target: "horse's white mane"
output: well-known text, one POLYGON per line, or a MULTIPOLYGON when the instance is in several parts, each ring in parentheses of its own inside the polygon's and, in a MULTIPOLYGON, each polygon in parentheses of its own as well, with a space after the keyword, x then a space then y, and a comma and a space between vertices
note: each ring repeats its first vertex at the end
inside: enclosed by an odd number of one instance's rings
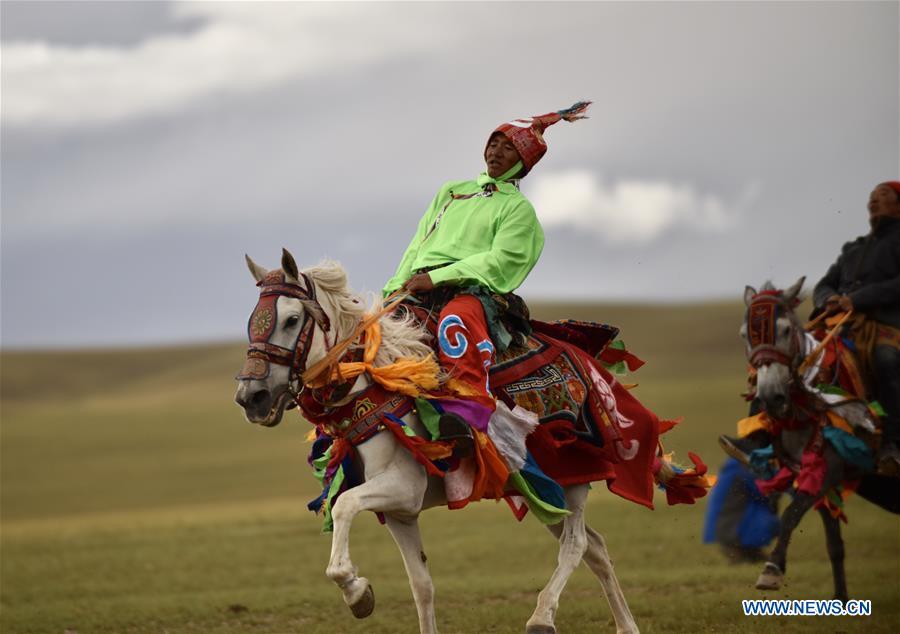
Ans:
MULTIPOLYGON (((340 263, 330 260, 323 260, 319 264, 304 271, 314 282, 318 291, 317 297, 327 312, 333 316, 338 341, 351 335, 365 314, 371 314, 381 309, 381 299, 373 294, 367 303, 348 286, 346 272, 340 263)), ((375 360, 375 366, 387 365, 402 357, 419 358, 432 354, 432 349, 428 342, 430 335, 414 319, 410 313, 395 317, 386 314, 380 321, 382 333, 382 341, 375 360)))

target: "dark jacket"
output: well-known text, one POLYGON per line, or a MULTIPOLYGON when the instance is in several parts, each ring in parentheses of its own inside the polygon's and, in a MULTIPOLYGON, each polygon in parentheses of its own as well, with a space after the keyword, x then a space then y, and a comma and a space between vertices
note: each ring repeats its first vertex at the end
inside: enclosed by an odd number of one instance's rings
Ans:
POLYGON ((872 232, 853 241, 845 243, 837 260, 815 287, 813 299, 817 309, 823 308, 829 296, 845 294, 849 296, 855 308, 877 322, 900 328, 900 218, 884 217, 872 232))

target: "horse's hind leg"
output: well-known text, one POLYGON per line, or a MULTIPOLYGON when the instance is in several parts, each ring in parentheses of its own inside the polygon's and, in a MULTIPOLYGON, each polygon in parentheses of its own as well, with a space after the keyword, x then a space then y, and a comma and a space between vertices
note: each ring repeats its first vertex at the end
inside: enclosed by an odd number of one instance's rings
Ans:
POLYGON ((597 531, 586 525, 586 530, 588 538, 588 549, 584 556, 584 561, 599 579, 609 604, 616 623, 618 634, 635 633, 639 631, 622 592, 615 574, 612 562, 608 554, 604 538, 597 531))
POLYGON ((404 521, 389 515, 385 518, 387 527, 391 533, 400 551, 402 556, 417 609, 421 634, 437 634, 433 597, 434 593, 432 580, 426 565, 426 558, 423 549, 417 520, 404 521))
POLYGON ((838 518, 833 517, 827 507, 818 509, 824 524, 828 554, 831 562, 834 582, 834 597, 844 602, 848 601, 848 596, 844 566, 844 545, 841 533, 840 522, 838 518))
POLYGON ((539 595, 536 608, 526 625, 526 634, 555 634, 554 618, 558 607, 559 597, 573 571, 581 561, 588 546, 583 514, 589 485, 576 485, 565 489, 566 503, 571 514, 564 519, 560 530, 558 564, 548 583, 539 595))
MULTIPOLYGON (((604 538, 596 531, 589 526, 585 525, 588 542, 588 547, 583 557, 584 562, 600 581, 615 621, 618 634, 637 634, 639 630, 630 611, 615 574, 612 562, 609 557, 604 538)), ((546 527, 558 539, 562 533, 563 527, 562 523, 546 527)))

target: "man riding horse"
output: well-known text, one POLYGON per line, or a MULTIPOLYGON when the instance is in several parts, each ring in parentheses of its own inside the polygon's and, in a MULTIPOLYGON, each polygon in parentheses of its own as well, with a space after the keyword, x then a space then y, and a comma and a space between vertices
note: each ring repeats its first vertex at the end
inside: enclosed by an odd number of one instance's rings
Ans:
POLYGON ((855 315, 850 331, 864 376, 871 384, 868 390, 884 409, 882 446, 878 462, 879 470, 884 474, 900 475, 900 357, 900 180, 878 184, 871 193, 868 204, 871 232, 843 245, 841 254, 814 289, 815 310, 831 315, 852 310, 855 315))
MULTIPOLYGON (((845 244, 839 257, 815 287, 813 318, 834 317, 842 314, 850 316, 835 344, 843 353, 826 358, 824 373, 808 377, 812 388, 827 373, 826 382, 835 382, 856 398, 877 401, 883 410, 881 449, 877 458, 877 470, 884 475, 900 475, 900 334, 900 181, 889 181, 877 185, 870 195, 868 206, 871 232, 845 244)), ((720 437, 720 441, 728 454, 746 463, 751 452, 770 443, 771 439, 767 429, 756 426, 743 438, 720 437)), ((759 405, 755 399, 749 412, 752 420, 758 419, 759 405)))
MULTIPOLYGON (((487 169, 474 180, 448 182, 441 187, 422 219, 394 275, 383 288, 385 296, 399 290, 414 294, 422 305, 439 314, 437 330, 438 351, 441 367, 449 376, 448 387, 459 395, 478 404, 471 415, 487 421, 494 409, 494 398, 490 391, 488 372, 497 352, 504 352, 512 337, 502 322, 517 315, 516 324, 528 333, 527 307, 512 292, 521 285, 538 260, 544 244, 544 234, 533 207, 519 189, 518 184, 548 150, 542 131, 561 120, 572 121, 580 119, 590 102, 579 102, 567 109, 501 124, 490 134, 483 154, 487 169)), ((445 413, 440 420, 441 438, 457 440, 456 448, 464 453, 471 437, 470 424, 455 414, 445 413)))
POLYGON ((269 271, 246 259, 261 294, 248 324, 249 345, 235 398, 251 423, 276 426, 287 408, 295 405, 316 428, 310 459, 323 492, 308 508, 325 516, 324 528, 334 531, 327 575, 337 584, 353 614, 362 619, 374 610, 374 593, 349 556, 349 533, 353 518, 363 511, 378 512, 398 544, 409 576, 422 634, 436 634, 434 596, 417 523, 420 512, 433 507, 463 508, 470 501, 505 498, 519 520, 531 511, 560 543, 557 565, 525 629, 532 634, 556 632, 553 622, 566 581, 582 560, 599 576, 620 633, 637 631, 608 557, 602 537, 584 524, 584 508, 590 483, 605 481, 610 492, 652 509, 655 482, 665 488, 668 504, 690 503, 707 493, 706 467, 697 455, 688 453, 693 467, 675 466, 662 450, 658 437, 678 422, 661 420, 607 370, 624 366, 633 372, 643 363, 614 341, 617 328, 589 322, 530 322, 523 302, 512 294, 532 269, 543 247, 543 233, 531 206, 515 184, 547 152, 542 130, 562 119, 579 120, 589 103, 581 102, 566 110, 503 124, 490 135, 484 154, 488 170, 475 180, 446 183, 437 194, 385 292, 387 305, 367 308, 349 288, 343 267, 334 262, 301 271, 289 251, 283 250, 281 268, 269 271), (442 372, 431 353, 432 339, 437 339, 442 372), (399 300, 415 315, 396 314, 399 300), (436 335, 419 327, 422 318, 436 335))

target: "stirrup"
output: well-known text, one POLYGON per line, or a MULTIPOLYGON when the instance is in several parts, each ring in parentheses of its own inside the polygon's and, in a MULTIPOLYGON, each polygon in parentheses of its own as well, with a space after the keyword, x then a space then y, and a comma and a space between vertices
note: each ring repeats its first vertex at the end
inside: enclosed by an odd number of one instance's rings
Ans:
POLYGON ((457 414, 444 412, 440 417, 439 422, 439 440, 450 441, 454 441, 453 455, 460 458, 464 458, 472 455, 474 447, 474 437, 470 426, 457 414))
POLYGON ((749 452, 747 452, 739 446, 740 439, 735 439, 721 434, 718 439, 718 443, 720 447, 726 454, 742 463, 743 465, 748 466, 750 465, 750 457, 749 452))

